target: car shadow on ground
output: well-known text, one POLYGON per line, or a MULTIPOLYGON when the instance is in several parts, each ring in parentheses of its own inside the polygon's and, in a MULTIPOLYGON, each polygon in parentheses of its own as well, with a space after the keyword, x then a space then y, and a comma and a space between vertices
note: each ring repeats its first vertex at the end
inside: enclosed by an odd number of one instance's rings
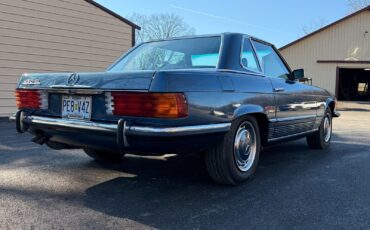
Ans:
POLYGON ((355 111, 360 112, 370 112, 370 108, 340 108, 342 109, 338 110, 339 112, 344 111, 350 111, 357 112, 355 111))
MULTIPOLYGON (((163 228, 180 228, 186 226, 202 226, 206 223, 213 223, 207 227, 217 226, 222 229, 224 223, 229 223, 242 211, 244 216, 249 215, 250 219, 243 220, 251 227, 257 226, 266 221, 266 212, 275 218, 268 220, 272 228, 286 217, 287 213, 280 212, 282 206, 287 205, 279 203, 279 198, 283 197, 286 192, 296 185, 297 177, 305 178, 309 181, 317 168, 321 168, 330 163, 336 153, 336 148, 344 148, 339 144, 327 151, 309 150, 304 140, 300 140, 267 148, 262 154, 257 172, 253 179, 237 187, 217 185, 213 183, 207 174, 202 157, 198 155, 180 156, 173 156, 162 159, 151 159, 140 157, 127 157, 124 163, 119 165, 102 165, 107 168, 135 175, 131 177, 119 177, 94 186, 86 190, 84 204, 91 209, 113 216, 130 219, 152 227, 163 228)), ((303 180, 298 186, 303 188, 307 186, 303 180)), ((296 212, 301 207, 297 206, 291 210, 296 212)), ((336 135, 334 139, 340 139, 336 135)))
MULTIPOLYGON (((150 227, 165 229, 212 228, 226 229, 235 228, 279 228, 309 226, 313 228, 325 226, 329 223, 338 223, 330 226, 350 226, 359 222, 348 222, 348 215, 359 216, 361 223, 367 223, 368 211, 357 207, 369 207, 362 202, 367 201, 368 178, 357 175, 367 175, 370 160, 367 156, 370 145, 363 131, 352 131, 350 136, 342 132, 334 133, 331 147, 327 151, 309 150, 304 140, 295 141, 265 149, 261 156, 257 173, 253 179, 237 187, 215 185, 207 174, 202 157, 198 155, 155 157, 144 157, 128 156, 122 164, 99 164, 90 160, 79 150, 69 151, 53 151, 44 146, 41 147, 29 142, 30 135, 18 135, 12 131, 7 136, 0 140, 1 166, 9 168, 40 168, 42 173, 52 172, 66 177, 65 181, 76 182, 82 192, 69 192, 40 189, 32 190, 17 186, 1 187, 1 193, 20 197, 25 200, 43 200, 47 198, 52 200, 84 207, 112 217, 132 220, 150 227), (347 210, 359 210, 350 215, 342 209, 347 210), (351 170, 342 170, 347 167, 351 170), (354 196, 356 199, 347 199, 354 196)), ((3 130, 13 130, 11 125, 0 123, 3 130)))

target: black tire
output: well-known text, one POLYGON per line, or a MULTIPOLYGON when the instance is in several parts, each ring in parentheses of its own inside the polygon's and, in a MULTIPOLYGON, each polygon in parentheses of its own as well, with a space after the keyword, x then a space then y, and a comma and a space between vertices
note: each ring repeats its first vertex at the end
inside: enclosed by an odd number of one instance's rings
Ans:
MULTIPOLYGON (((208 173, 214 181, 221 184, 236 185, 250 178, 256 170, 259 158, 259 155, 261 147, 261 141, 259 129, 257 121, 253 116, 245 116, 235 120, 232 124, 230 130, 219 144, 205 153, 205 162, 208 173), (239 147, 234 147, 234 143, 239 135, 242 128, 241 126, 248 127, 250 135, 246 142, 252 142, 256 144, 251 147, 253 145, 238 145, 239 147), (243 157, 247 157, 249 163, 245 163, 250 167, 241 169, 243 167, 238 162, 238 158, 243 158, 235 152, 241 153, 241 150, 235 151, 235 149, 233 148, 244 149, 240 147, 246 147, 244 151, 251 150, 250 154, 244 154, 243 157), (249 162, 249 157, 253 150, 254 156, 249 162), (253 128, 254 134, 252 131, 253 128)), ((239 140, 238 143, 242 143, 244 142, 239 140)))
POLYGON ((330 144, 332 133, 332 114, 330 109, 326 109, 325 115, 319 127, 318 131, 306 137, 307 143, 310 149, 319 149, 323 150, 328 148, 330 144), (330 126, 328 130, 325 125, 326 119, 329 121, 330 126), (325 130, 330 131, 329 136, 327 136, 327 134, 325 130))
POLYGON ((91 149, 84 149, 84 152, 89 156, 99 162, 113 163, 122 161, 125 154, 120 152, 110 151, 103 151, 91 149))

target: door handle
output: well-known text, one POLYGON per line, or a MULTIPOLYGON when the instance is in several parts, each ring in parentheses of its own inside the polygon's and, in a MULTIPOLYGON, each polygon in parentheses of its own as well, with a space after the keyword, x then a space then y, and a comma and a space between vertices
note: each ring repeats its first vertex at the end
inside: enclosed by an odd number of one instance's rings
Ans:
POLYGON ((276 92, 283 92, 286 90, 283 88, 274 88, 273 91, 276 92))

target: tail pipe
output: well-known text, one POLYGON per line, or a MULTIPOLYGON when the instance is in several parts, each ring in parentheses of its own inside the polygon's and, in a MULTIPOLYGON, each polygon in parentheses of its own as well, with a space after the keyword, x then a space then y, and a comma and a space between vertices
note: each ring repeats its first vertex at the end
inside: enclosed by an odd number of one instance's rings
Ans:
POLYGON ((51 138, 44 134, 46 133, 43 132, 38 132, 35 137, 32 138, 32 142, 36 143, 40 145, 42 145, 46 143, 51 138))

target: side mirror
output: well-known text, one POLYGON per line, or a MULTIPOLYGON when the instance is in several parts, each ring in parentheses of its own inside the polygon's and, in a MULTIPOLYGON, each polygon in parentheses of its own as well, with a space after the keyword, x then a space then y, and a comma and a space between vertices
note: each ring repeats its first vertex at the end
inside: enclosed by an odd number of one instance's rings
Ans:
POLYGON ((295 80, 299 80, 304 78, 305 77, 304 70, 305 69, 297 69, 293 71, 292 74, 292 78, 295 80))

